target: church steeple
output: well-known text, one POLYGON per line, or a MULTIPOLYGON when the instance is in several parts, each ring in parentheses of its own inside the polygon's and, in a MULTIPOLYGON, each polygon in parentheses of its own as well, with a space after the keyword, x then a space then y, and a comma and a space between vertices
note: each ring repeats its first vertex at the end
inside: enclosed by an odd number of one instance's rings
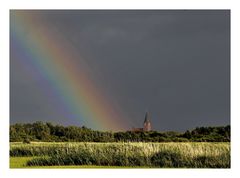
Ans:
POLYGON ((144 125, 143 123, 144 127, 143 130, 146 131, 151 131, 151 127, 150 118, 150 113, 148 112, 146 112, 145 116, 144 125))
POLYGON ((149 112, 146 112, 143 125, 143 128, 133 128, 132 131, 135 132, 152 131, 150 130, 152 130, 151 125, 151 121, 150 123, 151 117, 149 112))
POLYGON ((149 112, 146 112, 145 117, 144 124, 146 122, 150 122, 150 116, 149 112))

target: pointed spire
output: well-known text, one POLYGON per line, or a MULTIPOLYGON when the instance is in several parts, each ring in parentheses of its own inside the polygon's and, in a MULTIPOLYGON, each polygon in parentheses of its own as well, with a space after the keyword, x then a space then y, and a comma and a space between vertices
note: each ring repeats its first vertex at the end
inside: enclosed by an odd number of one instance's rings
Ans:
POLYGON ((150 116, 149 112, 146 112, 145 117, 144 123, 149 122, 150 122, 150 116))

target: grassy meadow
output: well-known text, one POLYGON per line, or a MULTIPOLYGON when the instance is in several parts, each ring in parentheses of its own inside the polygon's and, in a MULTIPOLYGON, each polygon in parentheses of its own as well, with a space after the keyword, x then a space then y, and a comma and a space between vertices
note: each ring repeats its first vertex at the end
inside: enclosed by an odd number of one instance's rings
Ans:
POLYGON ((213 168, 230 168, 230 142, 180 142, 158 143, 131 142, 105 143, 83 142, 35 142, 28 144, 20 143, 14 143, 10 143, 10 167, 13 168, 70 168, 135 168, 213 168))

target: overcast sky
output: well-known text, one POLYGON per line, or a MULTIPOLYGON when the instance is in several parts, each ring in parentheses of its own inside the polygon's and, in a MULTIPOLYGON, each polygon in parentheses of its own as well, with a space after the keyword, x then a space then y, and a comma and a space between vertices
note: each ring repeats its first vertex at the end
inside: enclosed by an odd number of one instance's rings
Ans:
MULTIPOLYGON (((95 76, 96 80, 117 103, 130 121, 129 127, 141 127, 147 110, 151 113, 151 120, 154 130, 165 131, 169 130, 182 131, 199 126, 216 126, 230 124, 230 11, 225 10, 213 11, 132 11, 62 11, 40 11, 36 12, 46 24, 50 24, 59 30, 64 36, 87 61, 86 61, 99 75, 95 76)), ((32 122, 37 120, 48 121, 65 125, 80 124, 73 121, 66 121, 57 107, 49 104, 47 96, 37 92, 35 76, 30 76, 18 60, 24 57, 11 43, 11 69, 10 73, 11 77, 11 105, 11 123, 22 122, 32 122)), ((14 37, 10 36, 10 42, 14 44, 14 37)), ((15 26, 11 21, 11 32, 15 26)))

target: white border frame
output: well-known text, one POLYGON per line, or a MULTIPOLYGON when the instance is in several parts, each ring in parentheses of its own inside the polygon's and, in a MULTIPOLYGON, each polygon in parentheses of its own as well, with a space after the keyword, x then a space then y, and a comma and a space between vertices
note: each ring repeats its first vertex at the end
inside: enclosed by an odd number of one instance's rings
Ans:
POLYGON ((102 177, 106 178, 110 177, 121 178, 125 176, 132 177, 173 177, 182 178, 193 177, 197 178, 208 177, 239 177, 240 169, 240 134, 238 128, 240 125, 240 109, 239 105, 240 97, 239 93, 240 91, 240 79, 238 78, 240 69, 240 57, 239 53, 240 49, 238 45, 240 41, 239 32, 240 34, 240 10, 237 1, 231 0, 158 0, 121 0, 117 1, 111 0, 88 0, 84 1, 76 0, 67 0, 62 1, 58 0, 9 0, 5 2, 1 2, 0 9, 0 23, 1 27, 0 40, 0 79, 1 83, 0 112, 1 116, 0 133, 0 177, 7 178, 15 177, 22 178, 26 178, 31 177, 38 178, 54 176, 59 177, 74 177, 78 176, 83 177, 102 177), (70 169, 9 169, 9 10, 12 9, 230 9, 231 11, 231 169, 70 169))

